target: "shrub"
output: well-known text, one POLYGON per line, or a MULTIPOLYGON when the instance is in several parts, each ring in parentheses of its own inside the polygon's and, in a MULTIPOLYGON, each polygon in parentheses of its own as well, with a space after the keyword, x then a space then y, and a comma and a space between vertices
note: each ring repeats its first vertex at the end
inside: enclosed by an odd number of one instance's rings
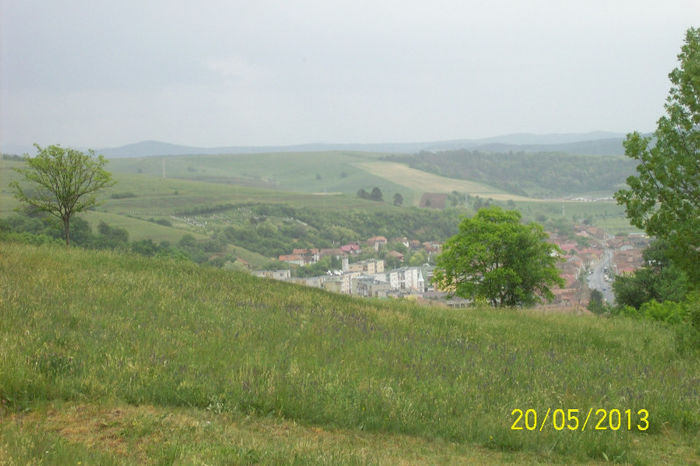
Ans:
POLYGON ((132 198, 137 197, 135 196, 137 195, 132 192, 125 192, 121 193, 114 193, 109 196, 113 199, 119 199, 132 198))
POLYGON ((682 322, 685 311, 683 304, 670 301, 665 301, 660 303, 653 299, 645 303, 640 307, 639 312, 642 316, 652 320, 660 321, 672 324, 677 324, 682 322))
POLYGON ((597 289, 593 289, 590 294, 589 303, 587 308, 592 312, 599 315, 605 313, 607 310, 605 305, 603 301, 603 296, 601 292, 597 289))
POLYGON ((697 291, 688 295, 685 304, 685 311, 683 320, 676 330, 675 341, 677 351, 681 354, 695 354, 700 353, 700 292, 697 291))

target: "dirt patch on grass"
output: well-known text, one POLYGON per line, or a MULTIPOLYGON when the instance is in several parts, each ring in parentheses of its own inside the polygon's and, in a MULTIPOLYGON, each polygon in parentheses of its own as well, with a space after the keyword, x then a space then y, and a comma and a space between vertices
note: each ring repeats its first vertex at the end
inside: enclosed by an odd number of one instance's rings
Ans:
POLYGON ((421 207, 427 208, 444 209, 447 203, 447 194, 441 193, 424 193, 421 198, 419 205, 421 207))
POLYGON ((38 429, 54 433, 72 443, 82 444, 88 447, 108 452, 119 457, 130 457, 134 459, 144 459, 129 441, 129 436, 124 435, 125 428, 134 417, 141 413, 156 413, 153 407, 136 407, 126 406, 115 408, 102 408, 92 405, 81 404, 67 406, 53 407, 44 412, 31 412, 27 414, 13 415, 9 420, 22 424, 29 424, 38 429))
POLYGON ((4 420, 16 423, 20 428, 53 433, 71 443, 79 444, 112 456, 118 461, 148 464, 163 461, 162 453, 169 446, 177 446, 178 456, 177 461, 185 463, 218 462, 223 459, 221 449, 228 455, 232 451, 252 455, 237 458, 244 462, 251 458, 259 458, 262 463, 275 463, 278 459, 298 456, 314 462, 326 462, 329 458, 345 462, 356 462, 384 464, 445 463, 494 463, 503 460, 501 453, 472 445, 460 445, 410 436, 380 433, 368 433, 344 429, 328 429, 317 426, 300 425, 295 422, 267 417, 262 418, 228 414, 217 414, 204 410, 121 405, 108 407, 90 404, 60 404, 28 413, 11 415, 4 420))

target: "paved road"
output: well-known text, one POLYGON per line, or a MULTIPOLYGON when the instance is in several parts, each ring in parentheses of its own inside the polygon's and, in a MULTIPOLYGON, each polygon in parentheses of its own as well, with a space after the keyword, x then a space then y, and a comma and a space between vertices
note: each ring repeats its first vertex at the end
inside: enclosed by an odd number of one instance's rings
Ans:
POLYGON ((605 270, 608 270, 612 276, 612 267, 613 250, 606 248, 600 261, 591 268, 592 273, 588 277, 588 285, 590 289, 598 289, 603 295, 604 300, 610 303, 614 303, 614 294, 612 291, 612 281, 605 281, 605 270))

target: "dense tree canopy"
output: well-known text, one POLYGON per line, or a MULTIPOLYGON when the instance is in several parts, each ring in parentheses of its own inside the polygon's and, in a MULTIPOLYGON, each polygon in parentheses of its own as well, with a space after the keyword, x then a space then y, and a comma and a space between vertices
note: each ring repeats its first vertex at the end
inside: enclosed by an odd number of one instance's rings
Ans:
POLYGON ((504 211, 498 207, 481 209, 473 218, 464 218, 459 227, 459 232, 445 243, 442 254, 438 257, 434 281, 440 288, 450 290, 459 296, 472 299, 485 298, 494 306, 533 305, 542 298, 550 300, 553 296, 549 286, 564 284, 556 267, 558 247, 546 241, 547 235, 539 224, 522 224, 520 213, 516 211, 504 211))
POLYGON ((643 253, 645 266, 628 275, 620 275, 616 277, 613 286, 617 305, 625 305, 638 309, 646 302, 653 300, 660 302, 668 300, 678 302, 682 301, 690 290, 686 274, 669 260, 669 246, 667 242, 660 240, 655 240, 643 253))
POLYGON ((680 65, 669 74, 672 85, 665 106, 666 114, 658 120, 654 144, 651 137, 644 137, 636 132, 628 135, 624 144, 627 156, 638 161, 637 174, 626 179, 630 189, 619 190, 615 195, 617 202, 625 206, 628 216, 633 224, 650 234, 667 241, 672 259, 697 283, 700 278, 700 196, 700 29, 691 28, 687 31, 686 40, 678 57, 680 65))
POLYGON ((374 187, 371 192, 369 196, 370 199, 376 201, 383 201, 383 194, 380 188, 376 187, 374 187))
POLYGON ((493 152, 462 149, 452 151, 426 152, 410 155, 387 156, 387 159, 407 164, 414 168, 444 176, 482 182, 519 195, 539 197, 547 197, 603 191, 612 192, 620 187, 621 180, 634 173, 634 162, 623 156, 602 156, 578 155, 550 152, 493 152))
POLYGON ((24 187, 17 182, 11 183, 14 195, 19 200, 38 210, 49 213, 62 221, 66 245, 70 245, 70 220, 73 215, 97 204, 96 192, 105 187, 113 184, 111 174, 103 169, 106 162, 103 156, 96 156, 92 150, 86 154, 77 150, 53 145, 43 148, 35 144, 38 154, 34 157, 26 159, 27 167, 15 169, 30 184, 30 188, 24 187))

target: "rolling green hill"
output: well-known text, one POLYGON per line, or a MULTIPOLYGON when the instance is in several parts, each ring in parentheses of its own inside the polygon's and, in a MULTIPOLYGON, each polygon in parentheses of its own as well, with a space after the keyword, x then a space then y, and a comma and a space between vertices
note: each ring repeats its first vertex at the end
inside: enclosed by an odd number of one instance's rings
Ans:
MULTIPOLYGON (((102 204, 95 209, 77 215, 90 223, 94 232, 100 222, 127 230, 131 241, 150 240, 175 244, 186 234, 202 239, 215 237, 226 243, 222 254, 245 260, 251 267, 260 268, 279 255, 288 253, 295 247, 329 247, 349 241, 361 241, 374 235, 405 236, 422 240, 444 240, 454 233, 460 216, 470 214, 476 207, 476 195, 482 200, 491 199, 521 211, 526 220, 581 222, 585 220, 612 233, 633 231, 621 208, 613 202, 590 202, 529 200, 482 183, 443 177, 396 163, 383 161, 383 155, 351 152, 331 152, 327 153, 157 157, 111 160, 108 167, 114 174, 116 185, 102 192, 102 204), (440 212, 430 209, 412 209, 424 192, 453 192, 472 195, 471 201, 454 210, 440 212), (369 191, 374 186, 381 186, 385 202, 375 202, 357 198, 356 190, 359 186, 369 191), (403 194, 404 204, 401 208, 391 205, 395 193, 403 194), (163 159, 166 166, 166 178, 162 177, 163 159)), ((18 177, 14 170, 23 162, 1 159, 0 164, 0 218, 10 217, 19 203, 10 195, 9 182, 18 177)))
POLYGON ((614 461, 644 464, 699 462, 700 435, 700 361, 675 353, 672 330, 650 322, 525 311, 459 310, 421 306, 409 302, 362 300, 215 269, 115 253, 0 243, 0 463, 88 464, 133 463, 290 463, 353 464, 614 461), (547 409, 580 409, 579 428, 563 428, 553 413, 540 431, 547 409), (512 430, 515 409, 537 410, 539 420, 532 430, 512 430), (598 421, 597 410, 632 410, 630 422, 598 421), (645 426, 641 409, 648 411, 648 430, 639 433, 636 426, 645 426), (585 431, 581 431, 588 410, 593 413, 585 431))
POLYGON ((380 177, 375 176, 355 166, 359 163, 376 160, 385 154, 353 152, 307 152, 305 153, 279 153, 154 157, 119 159, 111 159, 109 166, 111 170, 121 173, 162 176, 164 162, 166 177, 171 178, 178 178, 211 183, 242 186, 288 192, 319 193, 344 193, 354 196, 357 191, 362 188, 370 190, 375 186, 379 187, 388 198, 398 191, 409 203, 415 194, 411 190, 380 177))

